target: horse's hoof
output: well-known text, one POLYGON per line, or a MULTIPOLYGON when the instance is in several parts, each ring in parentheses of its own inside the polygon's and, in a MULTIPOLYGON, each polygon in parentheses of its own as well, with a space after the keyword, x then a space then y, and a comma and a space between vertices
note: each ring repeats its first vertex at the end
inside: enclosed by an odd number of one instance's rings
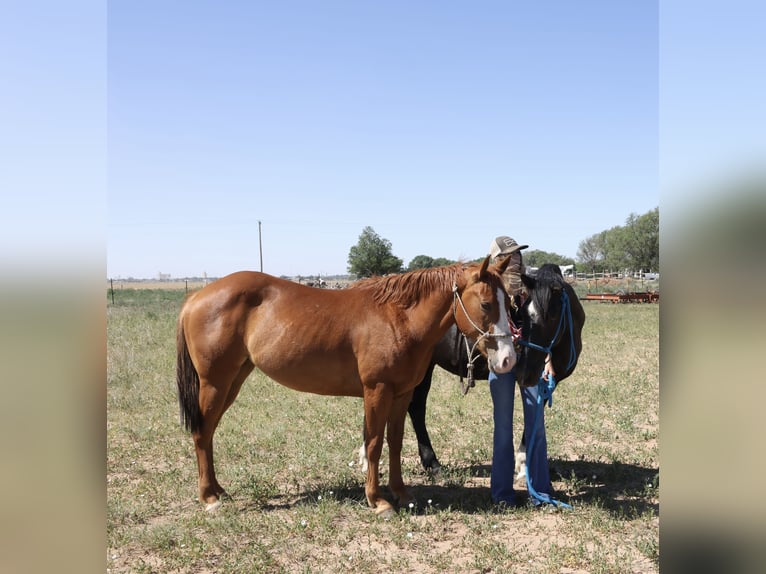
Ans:
POLYGON ((388 506, 381 508, 380 506, 374 510, 377 517, 383 520, 389 520, 395 516, 396 516, 396 511, 392 506, 388 506))
POLYGON ((206 512, 208 512, 212 513, 218 510, 222 505, 222 501, 220 499, 213 502, 206 504, 205 509, 206 512))

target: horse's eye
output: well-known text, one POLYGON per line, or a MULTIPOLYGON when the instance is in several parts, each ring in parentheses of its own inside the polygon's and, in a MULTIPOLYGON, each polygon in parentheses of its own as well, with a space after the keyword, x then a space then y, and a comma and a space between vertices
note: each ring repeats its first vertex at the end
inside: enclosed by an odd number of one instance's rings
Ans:
POLYGON ((492 308, 492 304, 488 302, 482 302, 481 305, 482 310, 486 312, 490 312, 492 308))

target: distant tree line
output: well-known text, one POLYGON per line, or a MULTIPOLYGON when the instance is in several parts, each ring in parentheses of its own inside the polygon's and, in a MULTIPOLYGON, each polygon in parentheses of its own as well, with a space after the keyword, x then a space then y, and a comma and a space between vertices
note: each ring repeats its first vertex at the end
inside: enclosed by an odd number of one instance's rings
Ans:
POLYGON ((659 271, 659 208, 655 208, 643 215, 630 214, 624 226, 617 226, 586 238, 580 243, 577 254, 578 259, 577 264, 580 270, 600 272, 607 270, 616 270, 627 269, 639 271, 659 271))
MULTIPOLYGON (((575 265, 579 271, 599 273, 610 270, 659 271, 659 207, 642 215, 630 214, 624 226, 617 226, 591 236, 580 242, 576 260, 554 253, 533 249, 524 251, 524 264, 529 267, 538 267, 545 263, 552 263, 560 265, 575 265)), ((416 255, 405 268, 401 259, 393 255, 391 242, 379 236, 372 227, 367 226, 363 230, 356 245, 350 247, 347 271, 358 278, 364 278, 452 264, 456 262, 442 257, 436 258, 426 255, 416 255)))

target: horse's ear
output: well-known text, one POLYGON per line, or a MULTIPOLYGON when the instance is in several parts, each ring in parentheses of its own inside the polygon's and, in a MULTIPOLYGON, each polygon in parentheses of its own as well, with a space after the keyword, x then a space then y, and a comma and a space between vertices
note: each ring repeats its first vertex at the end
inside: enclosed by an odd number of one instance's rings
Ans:
POLYGON ((521 273, 521 278, 523 285, 529 290, 533 290, 536 284, 536 279, 533 277, 525 273, 521 273))
MULTIPOLYGON (((498 274, 502 275, 506 270, 511 260, 511 257, 504 257, 496 266, 498 274)), ((487 260, 489 260, 489 257, 487 257, 487 260)))
POLYGON ((489 264, 490 257, 488 255, 482 263, 479 272, 479 279, 482 280, 486 277, 487 272, 489 264))

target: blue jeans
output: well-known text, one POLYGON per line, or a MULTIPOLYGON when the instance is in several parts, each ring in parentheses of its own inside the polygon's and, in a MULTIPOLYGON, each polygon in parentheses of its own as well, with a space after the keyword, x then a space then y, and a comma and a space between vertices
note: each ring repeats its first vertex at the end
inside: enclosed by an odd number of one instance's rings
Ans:
MULTIPOLYGON (((489 383, 493 406, 494 431, 493 438, 493 451, 491 477, 491 496, 494 503, 503 502, 511 506, 515 505, 515 493, 513 488, 515 460, 513 430, 514 397, 516 385, 514 370, 509 373, 501 374, 489 373, 489 383)), ((544 420, 544 411, 540 413, 532 449, 529 448, 537 409, 537 386, 526 388, 519 387, 523 401, 524 429, 527 447, 526 454, 527 471, 532 485, 538 493, 552 495, 547 453, 547 443, 544 420)))

